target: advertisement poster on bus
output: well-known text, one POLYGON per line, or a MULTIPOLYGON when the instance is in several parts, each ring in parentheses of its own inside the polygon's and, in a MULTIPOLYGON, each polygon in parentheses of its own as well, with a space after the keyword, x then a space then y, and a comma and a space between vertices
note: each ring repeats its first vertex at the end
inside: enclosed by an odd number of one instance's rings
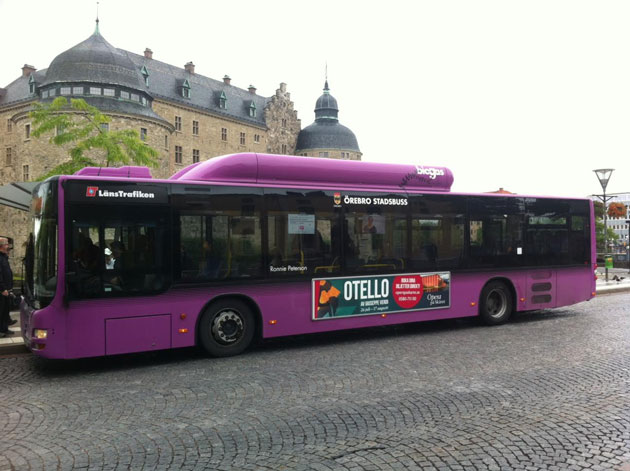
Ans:
POLYGON ((450 272, 436 272, 434 273, 417 273, 405 274, 313 279, 312 291, 313 295, 313 320, 319 320, 358 316, 395 313, 399 312, 446 308, 450 307, 450 272))

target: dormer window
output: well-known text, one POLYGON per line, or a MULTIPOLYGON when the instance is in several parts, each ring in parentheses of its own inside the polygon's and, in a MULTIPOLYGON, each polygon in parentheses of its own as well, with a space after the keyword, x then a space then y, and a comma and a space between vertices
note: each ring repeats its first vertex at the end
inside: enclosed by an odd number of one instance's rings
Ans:
POLYGON ((34 94, 35 92, 35 80, 33 74, 31 74, 28 82, 29 84, 29 92, 30 94, 34 94))
POLYGON ((149 87, 149 75, 148 71, 145 66, 142 66, 141 73, 144 79, 145 86, 149 87))
POLYGON ((190 98, 190 90, 191 88, 189 83, 187 79, 185 79, 182 86, 182 96, 185 98, 190 98))
POLYGON ((253 118, 257 117, 256 116, 256 106, 254 102, 255 101, 252 101, 249 107, 249 116, 253 118))
POLYGON ((222 91, 219 98, 219 107, 222 109, 227 109, 227 98, 224 92, 222 91))

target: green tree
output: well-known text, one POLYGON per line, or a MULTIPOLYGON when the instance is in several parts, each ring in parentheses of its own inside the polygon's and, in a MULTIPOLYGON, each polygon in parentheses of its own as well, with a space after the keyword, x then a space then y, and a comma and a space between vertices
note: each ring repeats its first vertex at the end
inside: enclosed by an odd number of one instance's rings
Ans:
MULTIPOLYGON (((605 211, 603 203, 598 201, 594 201, 594 208, 596 227, 596 233, 597 251, 601 253, 605 252, 605 246, 604 248, 606 238, 605 237, 603 216, 605 211)), ((607 229, 607 239, 609 243, 618 239, 618 236, 610 226, 607 229)))
POLYGON ((87 166, 99 166, 98 162, 87 152, 98 149, 104 151, 105 166, 115 166, 132 164, 157 167, 159 153, 141 140, 137 131, 129 129, 114 131, 108 130, 109 117, 100 112, 97 108, 88 104, 82 99, 68 99, 64 97, 59 97, 49 104, 34 103, 35 109, 30 112, 34 127, 31 135, 38 138, 51 131, 53 134, 49 141, 58 146, 69 146, 70 160, 57 166, 38 179, 42 180, 52 175, 71 174, 87 166))

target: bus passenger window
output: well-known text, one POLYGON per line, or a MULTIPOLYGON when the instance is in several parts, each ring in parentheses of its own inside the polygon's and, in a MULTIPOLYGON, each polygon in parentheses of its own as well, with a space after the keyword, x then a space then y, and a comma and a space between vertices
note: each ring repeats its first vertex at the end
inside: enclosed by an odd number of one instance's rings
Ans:
POLYGON ((98 242, 98 226, 93 226, 85 225, 73 220, 71 262, 69 270, 72 274, 69 280, 69 289, 76 295, 80 297, 94 297, 99 295, 101 291, 101 284, 99 264, 101 258, 99 247, 93 243, 93 239, 98 242))
POLYGON ((168 280, 168 257, 165 250, 169 245, 166 239, 166 216, 163 210, 156 208, 137 208, 130 206, 121 211, 111 208, 104 209, 96 215, 91 207, 74 207, 70 209, 73 221, 70 242, 70 259, 68 263, 68 281, 69 293, 72 298, 84 298, 120 295, 154 293, 165 288, 168 280))
MULTIPOLYGON (((406 208, 386 205, 382 206, 358 206, 355 211, 349 211, 345 213, 343 236, 344 244, 343 248, 346 268, 347 272, 366 273, 391 273, 406 270, 409 266, 408 262, 407 223, 406 208)), ((396 199, 395 194, 389 199, 396 199)))
POLYGON ((308 274, 319 275, 334 273, 340 270, 340 259, 335 250, 334 224, 335 215, 331 207, 332 195, 326 195, 321 192, 306 193, 293 192, 286 194, 267 194, 268 260, 268 274, 273 277, 284 276, 303 277, 308 274))

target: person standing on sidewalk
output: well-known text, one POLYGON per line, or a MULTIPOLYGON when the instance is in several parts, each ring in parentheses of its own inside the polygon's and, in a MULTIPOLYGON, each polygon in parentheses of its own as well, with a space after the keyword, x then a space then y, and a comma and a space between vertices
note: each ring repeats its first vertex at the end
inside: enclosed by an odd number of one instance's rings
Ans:
POLYGON ((9 329, 9 325, 13 324, 10 317, 10 309, 11 301, 10 296, 12 295, 11 290, 13 286, 13 276, 8 257, 8 253, 11 248, 8 239, 0 236, 0 336, 3 337, 13 334, 9 329))

